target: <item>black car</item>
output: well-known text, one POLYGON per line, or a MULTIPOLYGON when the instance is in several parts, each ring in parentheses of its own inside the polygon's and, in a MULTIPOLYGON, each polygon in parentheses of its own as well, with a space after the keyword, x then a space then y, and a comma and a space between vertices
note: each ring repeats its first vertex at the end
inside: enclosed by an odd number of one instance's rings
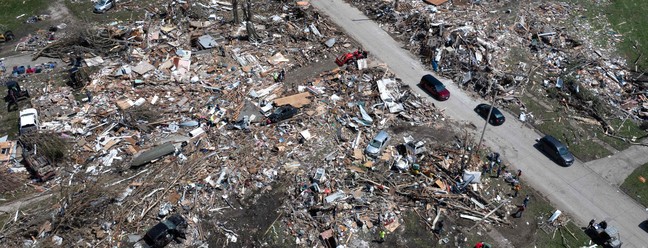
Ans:
POLYGON ((294 116, 298 113, 298 109, 294 107, 291 105, 284 105, 275 110, 272 114, 269 115, 267 120, 267 124, 276 123, 290 118, 294 116))
POLYGON ((152 247, 163 247, 173 240, 180 238, 185 239, 185 231, 188 225, 185 219, 180 215, 176 214, 171 216, 160 222, 149 230, 146 234, 144 238, 145 242, 152 247))
MULTIPOLYGON (((495 107, 493 107, 490 117, 488 121, 491 125, 496 126, 502 125, 505 121, 505 118, 503 114, 495 107)), ((491 105, 487 104, 480 104, 474 109, 482 118, 486 119, 488 114, 491 107, 491 105)))
POLYGON ((551 135, 547 135, 542 138, 538 140, 538 148, 548 155, 551 159, 555 161, 559 164, 567 167, 572 165, 574 161, 574 157, 569 151, 567 147, 551 135))

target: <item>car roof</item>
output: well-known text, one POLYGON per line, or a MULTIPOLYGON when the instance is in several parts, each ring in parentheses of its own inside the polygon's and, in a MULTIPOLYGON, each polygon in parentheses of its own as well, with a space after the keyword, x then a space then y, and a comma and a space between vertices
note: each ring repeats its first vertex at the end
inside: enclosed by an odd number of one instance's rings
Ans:
POLYGON ((558 148, 565 147, 565 145, 563 144, 558 140, 554 137, 550 135, 546 135, 544 138, 547 142, 551 143, 558 148))
POLYGON ((33 108, 29 108, 27 109, 21 110, 20 112, 20 116, 22 116, 28 114, 37 114, 37 110, 33 108))
POLYGON ((389 135, 388 134, 386 131, 383 130, 379 132, 374 138, 374 140, 382 140, 387 139, 389 135))
MULTIPOLYGON (((486 103, 482 103, 477 106, 479 108, 490 108, 491 106, 491 105, 486 103)), ((498 113, 502 114, 501 113, 497 107, 493 107, 493 113, 498 113)))
POLYGON ((427 74, 423 76, 423 80, 432 84, 436 86, 437 85, 444 86, 444 84, 439 80, 435 77, 430 74, 427 74))
POLYGON ((32 108, 28 108, 30 109, 25 109, 20 111, 20 126, 33 125, 37 124, 36 123, 37 112, 36 109, 32 108))

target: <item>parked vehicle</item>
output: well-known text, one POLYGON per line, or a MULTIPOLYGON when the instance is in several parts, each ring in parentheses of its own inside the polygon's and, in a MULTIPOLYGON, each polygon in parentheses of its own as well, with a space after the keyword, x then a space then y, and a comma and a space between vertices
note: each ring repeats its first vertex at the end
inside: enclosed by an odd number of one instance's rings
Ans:
POLYGON ((16 37, 11 30, 9 30, 2 32, 1 30, 4 28, 0 27, 0 43, 9 41, 15 39, 16 37))
POLYGON ((269 115, 267 120, 266 122, 267 124, 276 123, 290 118, 294 116, 298 113, 298 109, 294 107, 291 105, 284 105, 275 110, 272 114, 269 115))
POLYGON ((379 156, 379 155, 382 150, 386 145, 390 138, 387 132, 383 130, 384 131, 381 131, 370 141, 365 150, 365 152, 368 156, 375 157, 379 156))
POLYGON ((104 13, 115 6, 115 0, 100 0, 94 7, 94 12, 97 13, 104 13))
POLYGON ((563 166, 571 166, 574 161, 574 157, 565 145, 551 135, 547 135, 542 138, 538 140, 538 148, 544 152, 553 160, 559 164, 563 166))
POLYGON ((37 110, 33 108, 28 108, 30 109, 26 109, 19 112, 20 120, 19 132, 21 136, 22 135, 30 132, 37 131, 39 126, 39 122, 37 110))
POLYGON ((7 107, 8 111, 10 111, 12 106, 16 107, 17 110, 18 106, 18 101, 23 100, 29 98, 29 92, 26 90, 22 90, 18 82, 14 81, 9 81, 4 84, 7 88, 7 94, 4 98, 5 102, 7 102, 7 107))
POLYGON ((483 118, 488 120, 488 121, 491 125, 496 126, 502 125, 505 121, 505 118, 503 114, 495 107, 494 106, 491 112, 490 118, 487 118, 491 105, 487 104, 479 104, 474 110, 483 118))
POLYGON ((591 239, 595 244, 600 245, 605 248, 621 248, 623 243, 620 237, 619 230, 613 226, 609 226, 605 220, 599 223, 595 223, 593 219, 585 230, 585 232, 591 239))
POLYGON ((354 52, 350 53, 346 53, 339 57, 335 61, 338 66, 342 66, 346 64, 350 64, 356 61, 357 60, 367 58, 367 52, 359 49, 354 52))
POLYGON ((444 84, 435 77, 429 74, 422 76, 419 86, 429 93, 432 97, 440 101, 444 101, 450 98, 450 92, 445 88, 444 84))
POLYGON ((185 232, 188 224, 184 218, 180 215, 176 214, 168 217, 164 220, 160 222, 149 230, 146 234, 144 238, 145 242, 149 245, 153 247, 163 247, 173 240, 177 240, 179 238, 185 239, 185 232))

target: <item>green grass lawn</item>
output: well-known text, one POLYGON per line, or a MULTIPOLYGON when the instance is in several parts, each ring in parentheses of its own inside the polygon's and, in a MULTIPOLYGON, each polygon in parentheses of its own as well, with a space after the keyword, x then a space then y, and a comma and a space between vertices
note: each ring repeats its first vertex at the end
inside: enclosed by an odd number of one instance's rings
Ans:
POLYGON ((648 1, 642 0, 593 1, 589 0, 571 0, 571 2, 577 3, 588 9, 582 14, 594 28, 597 34, 601 36, 597 45, 605 45, 609 39, 621 39, 621 42, 617 43, 617 49, 627 60, 630 67, 633 67, 632 63, 641 55, 637 63, 641 71, 648 69, 648 17, 645 13, 648 8, 648 1), (607 17, 611 26, 604 24, 605 18, 600 17, 607 17))
MULTIPOLYGON (((616 134, 614 135, 630 139, 634 137, 638 140, 645 138, 648 134, 647 132, 639 128, 637 124, 630 120, 624 121, 620 119, 609 120, 611 126, 616 130, 616 134)), ((622 150, 626 149, 631 146, 631 144, 620 139, 608 136, 604 134, 602 130, 598 129, 597 132, 597 137, 601 140, 609 144, 613 147, 618 150, 622 150)))
POLYGON ((0 137, 8 134, 10 139, 16 138, 18 135, 19 119, 18 117, 19 111, 7 112, 6 104, 5 102, 0 110, 0 124, 0 137))
POLYGON ((648 207, 648 184, 641 181, 640 176, 648 180, 648 163, 637 168, 633 173, 628 176, 620 187, 624 192, 646 207, 648 207))
POLYGON ((47 6, 50 1, 42 0, 2 0, 0 3, 0 23, 5 28, 0 26, 0 31, 5 31, 4 28, 14 31, 19 29, 28 17, 45 13, 47 6), (21 18, 16 18, 21 15, 24 14, 21 18))
POLYGON ((623 35, 623 41, 618 45, 618 49, 627 59, 629 64, 636 60, 641 55, 642 55, 638 62, 640 66, 644 70, 648 69, 648 15, 645 14, 648 9, 648 1, 642 0, 620 0, 616 1, 610 1, 610 6, 603 9, 609 20, 617 33, 623 35))

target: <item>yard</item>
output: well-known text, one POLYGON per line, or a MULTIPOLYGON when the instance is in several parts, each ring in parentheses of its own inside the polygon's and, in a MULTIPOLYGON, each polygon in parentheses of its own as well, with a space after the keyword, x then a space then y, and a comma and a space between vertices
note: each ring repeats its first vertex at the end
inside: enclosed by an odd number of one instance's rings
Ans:
POLYGON ((646 207, 648 207, 648 184, 645 183, 648 178, 648 163, 637 168, 633 173, 628 176, 620 187, 624 192, 641 204, 646 207))

